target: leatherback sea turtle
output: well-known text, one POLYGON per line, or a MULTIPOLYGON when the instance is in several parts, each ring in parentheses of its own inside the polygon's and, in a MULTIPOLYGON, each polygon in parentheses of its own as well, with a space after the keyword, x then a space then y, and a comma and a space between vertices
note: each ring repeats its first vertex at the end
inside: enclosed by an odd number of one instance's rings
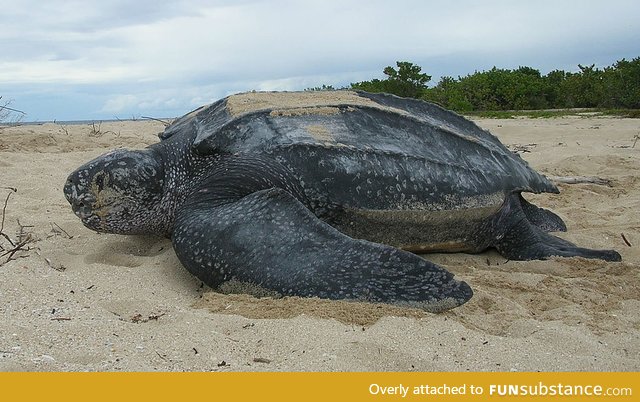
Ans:
POLYGON ((473 295, 470 287, 442 268, 410 252, 475 252, 493 247, 509 260, 543 259, 552 256, 578 256, 616 261, 621 259, 617 251, 581 249, 546 232, 567 229, 559 216, 526 202, 520 192, 559 192, 555 185, 502 145, 497 138, 464 118, 427 102, 387 95, 348 91, 321 92, 247 93, 231 96, 196 110, 175 121, 160 135, 161 141, 142 150, 115 150, 85 164, 70 175, 63 190, 75 213, 88 228, 101 232, 125 234, 158 234, 170 236, 179 259, 189 271, 213 288, 231 279, 252 283, 280 294, 391 303, 438 312, 463 304, 473 295))

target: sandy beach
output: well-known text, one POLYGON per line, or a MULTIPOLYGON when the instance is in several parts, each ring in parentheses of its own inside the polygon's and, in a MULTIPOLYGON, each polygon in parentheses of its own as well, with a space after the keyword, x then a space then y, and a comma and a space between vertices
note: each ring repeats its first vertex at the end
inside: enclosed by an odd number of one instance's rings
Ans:
MULTIPOLYGON (((68 174, 83 163, 115 147, 141 148, 158 141, 163 124, 152 121, 128 121, 87 125, 48 124, 0 128, 0 208, 7 198, 3 230, 13 241, 30 240, 7 262, 8 255, 0 258, 0 371, 636 371, 640 370, 640 141, 634 145, 634 137, 640 133, 640 120, 579 116, 550 119, 475 120, 480 126, 490 130, 539 171, 550 176, 595 176, 609 180, 610 184, 560 184, 561 194, 524 195, 530 200, 561 215, 570 230, 558 235, 583 247, 618 250, 624 261, 615 263, 577 258, 556 258, 546 261, 510 262, 492 250, 481 254, 432 254, 424 257, 449 269, 472 286, 476 295, 465 305, 441 314, 377 305, 309 299, 273 299, 212 292, 180 265, 168 239, 98 234, 86 229, 72 212, 61 190, 68 174)), ((7 240, 0 238, 5 251, 11 248, 7 240)))

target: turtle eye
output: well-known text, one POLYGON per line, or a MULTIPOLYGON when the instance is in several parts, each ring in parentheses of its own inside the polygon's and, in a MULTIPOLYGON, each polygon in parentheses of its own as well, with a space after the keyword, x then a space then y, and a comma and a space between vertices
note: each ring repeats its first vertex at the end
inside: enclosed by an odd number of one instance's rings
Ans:
POLYGON ((96 184, 99 190, 102 190, 104 185, 104 176, 102 175, 98 175, 100 176, 96 177, 96 184))
POLYGON ((104 189, 105 179, 105 173, 103 172, 97 173, 94 179, 95 186, 98 192, 102 191, 104 189))

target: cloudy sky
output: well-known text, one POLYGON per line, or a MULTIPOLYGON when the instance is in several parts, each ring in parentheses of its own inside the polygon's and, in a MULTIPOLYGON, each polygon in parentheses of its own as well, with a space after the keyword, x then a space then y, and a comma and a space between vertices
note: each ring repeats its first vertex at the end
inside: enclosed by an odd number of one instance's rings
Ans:
POLYGON ((557 0, 517 1, 338 0, 298 1, 276 0, 192 0, 172 1, 150 0, 0 0, 0 95, 15 108, 26 111, 28 121, 129 118, 143 116, 170 117, 181 115, 200 105, 235 92, 251 90, 298 90, 324 84, 338 86, 373 78, 383 78, 382 69, 398 60, 412 61, 433 77, 434 85, 442 75, 464 75, 496 66, 507 69, 525 65, 547 72, 556 68, 575 72, 579 63, 604 67, 620 59, 640 57, 640 1, 557 0))

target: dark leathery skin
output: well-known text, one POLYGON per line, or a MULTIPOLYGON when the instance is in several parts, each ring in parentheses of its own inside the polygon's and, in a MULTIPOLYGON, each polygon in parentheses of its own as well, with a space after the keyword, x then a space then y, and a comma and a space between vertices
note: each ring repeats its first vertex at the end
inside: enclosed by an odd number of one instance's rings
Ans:
POLYGON ((91 229, 108 233, 170 235, 178 256, 187 269, 213 288, 230 279, 258 284, 282 294, 380 302, 418 307, 437 312, 460 305, 473 295, 469 286, 442 268, 399 248, 420 252, 435 251, 479 252, 492 246, 511 259, 547 258, 554 255, 620 260, 617 252, 582 249, 545 232, 567 229, 559 216, 525 202, 521 192, 559 192, 555 185, 506 148, 494 136, 460 116, 429 103, 387 95, 348 92, 351 103, 335 102, 323 107, 261 107, 231 112, 228 97, 200 108, 178 119, 160 135, 162 141, 139 151, 116 150, 85 164, 70 175, 63 190, 77 216, 91 229))

